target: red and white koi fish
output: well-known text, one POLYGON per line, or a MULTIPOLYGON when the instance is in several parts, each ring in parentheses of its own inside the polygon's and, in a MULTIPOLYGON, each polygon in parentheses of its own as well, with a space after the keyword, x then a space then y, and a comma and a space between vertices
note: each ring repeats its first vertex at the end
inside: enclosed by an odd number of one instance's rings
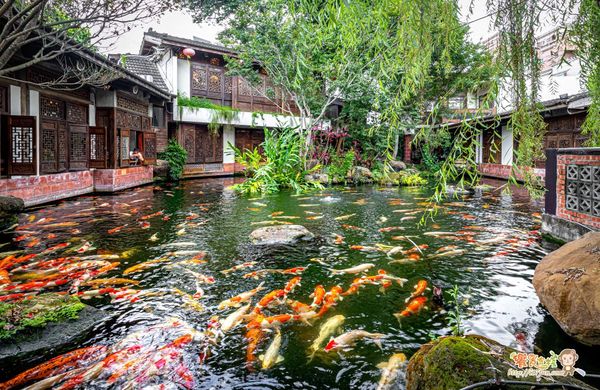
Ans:
POLYGON ((155 217, 160 216, 164 214, 164 210, 160 210, 160 211, 147 215, 140 217, 140 220, 144 221, 145 220, 155 217))
POLYGON ((394 226, 390 227, 386 227, 378 229, 379 232, 388 232, 405 230, 405 228, 400 226, 394 226))
POLYGON ((89 250, 93 249, 93 247, 91 243, 87 241, 85 243, 76 250, 76 252, 80 254, 84 253, 89 250))
POLYGON ((393 314, 399 319, 410 316, 419 312, 424 306, 427 301, 427 297, 419 296, 420 297, 413 298, 402 312, 393 314))
POLYGON ((292 300, 288 299, 286 302, 294 312, 298 314, 301 313, 307 313, 313 310, 312 306, 301 302, 296 300, 292 300))
POLYGON ((372 339, 381 349, 381 339, 385 337, 385 334, 379 333, 372 333, 362 330, 352 330, 336 337, 330 340, 324 349, 327 352, 338 350, 343 350, 347 349, 351 347, 359 340, 367 338, 372 339))
POLYGON ((280 271, 281 274, 296 275, 302 274, 307 267, 292 267, 294 268, 287 269, 280 271))
POLYGON ((151 225, 149 222, 145 221, 141 221, 140 224, 141 229, 148 229, 152 226, 151 225))
POLYGON ((286 295, 290 294, 294 289, 296 286, 300 285, 301 280, 302 278, 298 276, 289 280, 284 289, 286 295))
POLYGON ((221 327, 221 331, 225 333, 232 329, 238 325, 242 322, 244 317, 250 308, 251 304, 243 305, 224 319, 220 320, 221 327))
POLYGON ((245 262, 241 264, 237 265, 225 270, 219 271, 222 273, 226 275, 233 272, 237 271, 241 269, 252 267, 258 263, 255 261, 251 261, 249 262, 245 262))
POLYGON ((229 307, 237 307, 243 303, 249 300, 256 294, 260 291, 264 289, 263 284, 265 283, 261 283, 255 288, 251 290, 244 292, 233 297, 222 301, 218 306, 219 311, 229 307))
POLYGON ((251 278, 257 280, 262 277, 265 277, 267 274, 280 272, 282 270, 276 269, 262 269, 264 270, 259 270, 244 274, 242 277, 246 279, 247 279, 251 278))

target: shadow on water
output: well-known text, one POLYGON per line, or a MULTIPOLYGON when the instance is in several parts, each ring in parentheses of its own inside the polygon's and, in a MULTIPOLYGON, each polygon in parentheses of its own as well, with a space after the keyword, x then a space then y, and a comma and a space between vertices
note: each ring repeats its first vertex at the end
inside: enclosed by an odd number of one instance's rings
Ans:
MULTIPOLYGON (((502 195, 499 191, 450 200, 441 207, 433 222, 423 226, 418 223, 426 205, 427 190, 412 188, 331 188, 319 193, 298 196, 285 192, 260 198, 238 197, 229 188, 230 178, 199 181, 186 181, 172 187, 144 187, 112 195, 80 197, 31 210, 20 216, 20 223, 34 233, 19 243, 10 241, 23 232, 1 236, 0 243, 11 242, 3 251, 20 250, 31 254, 65 241, 76 247, 87 241, 95 248, 86 254, 119 254, 120 265, 100 278, 123 277, 141 282, 136 288, 152 292, 133 302, 103 296, 86 302, 109 313, 107 321, 95 329, 92 335, 74 347, 98 345, 114 347, 138 332, 146 336, 135 340, 147 349, 159 348, 188 328, 161 328, 170 317, 203 331, 212 316, 226 317, 233 309, 221 311, 216 307, 223 300, 253 288, 264 280, 264 292, 283 288, 292 276, 273 272, 258 280, 241 277, 246 273, 263 269, 306 267, 300 284, 289 297, 309 304, 315 285, 321 284, 327 289, 339 284, 346 290, 357 275, 332 275, 329 268, 342 269, 365 263, 376 264, 367 274, 374 275, 378 269, 409 280, 403 287, 396 284, 380 292, 379 286, 365 286, 359 294, 348 296, 312 326, 297 322, 283 324, 281 353, 285 360, 268 371, 248 371, 245 366, 247 343, 243 326, 236 328, 219 341, 203 364, 199 363, 199 346, 186 345, 182 358, 198 388, 282 389, 374 388, 381 373, 376 366, 397 351, 410 355, 433 337, 450 333, 445 314, 431 307, 399 322, 393 314, 401 311, 415 284, 422 279, 446 291, 456 284, 467 300, 465 323, 472 331, 519 349, 516 333, 526 334, 526 344, 544 352, 573 346, 580 354, 579 367, 600 373, 600 366, 591 349, 576 344, 562 332, 540 307, 531 283, 534 267, 550 248, 538 236, 540 204, 529 200, 525 194, 502 195), (339 354, 319 352, 310 361, 307 350, 325 320, 335 314, 345 315, 343 330, 362 329, 386 334, 381 351, 372 341, 359 342, 352 350, 339 354), (304 225, 318 237, 311 243, 267 249, 251 245, 248 236, 256 228, 274 220, 304 225), (203 311, 192 309, 174 289, 193 295, 197 290, 196 276, 184 269, 216 278, 214 283, 201 284, 203 311), (122 272, 135 265, 169 256, 168 260, 125 276, 122 272), (381 245, 387 248, 401 246, 407 255, 392 259, 385 252, 367 249, 381 245), (258 264, 224 275, 221 271, 249 260, 258 264), (206 263, 175 264, 190 259, 204 250, 206 263), (49 223, 71 222, 65 227, 47 228, 49 223), (35 238, 41 239, 39 245, 26 246, 35 238), (159 211, 163 213, 145 220, 141 218, 159 211), (367 250, 352 249, 351 245, 363 245, 367 250), (412 248, 419 244, 424 257, 412 248), (309 261, 317 256, 322 262, 309 261)), ((23 362, 0 373, 4 380, 34 363, 23 362)), ((101 376, 86 383, 86 388, 107 387, 101 376)), ((270 344, 271 333, 259 344, 259 354, 270 344)), ((53 351, 39 357, 41 361, 51 358, 63 351, 53 351)), ((272 314, 289 311, 285 305, 272 310, 272 314)))

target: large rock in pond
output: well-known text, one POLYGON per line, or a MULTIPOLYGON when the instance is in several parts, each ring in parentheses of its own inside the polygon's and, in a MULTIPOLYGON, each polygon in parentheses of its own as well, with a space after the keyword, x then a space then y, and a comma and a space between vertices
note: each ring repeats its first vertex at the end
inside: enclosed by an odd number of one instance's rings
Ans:
POLYGON ((350 176, 352 181, 356 184, 360 184, 371 183, 373 182, 373 174, 368 168, 359 166, 354 166, 350 172, 350 176))
POLYGON ((579 239, 566 244, 557 250, 544 257, 536 267, 533 279, 533 285, 542 304, 565 332, 583 344, 600 346, 600 232, 589 232, 579 239))
POLYGON ((393 160, 389 162, 390 167, 396 172, 404 170, 407 168, 406 163, 402 162, 404 161, 393 160))
POLYGON ((24 210, 24 201, 20 198, 15 197, 11 196, 0 196, 0 230, 4 229, 11 225, 15 223, 17 219, 16 215, 24 210))
MULTIPOLYGON (((510 358, 510 354, 517 351, 485 337, 477 335, 468 335, 463 337, 455 336, 441 337, 429 343, 423 345, 410 359, 407 367, 406 378, 406 390, 451 390, 460 389, 469 385, 497 378, 506 380, 537 381, 535 377, 516 378, 508 376, 508 370, 515 367, 514 361, 510 358)), ((575 384, 585 389, 594 389, 579 380, 573 378, 560 376, 557 382, 575 384)), ((548 382, 544 379, 539 382, 548 382)), ((561 369, 559 363, 557 368, 561 369)))
POLYGON ((58 351, 74 348, 89 335, 95 326, 105 320, 106 312, 83 304, 75 297, 50 293, 35 296, 34 298, 16 303, 0 303, 0 366, 7 367, 16 362, 25 363, 36 363, 45 354, 50 351, 58 351))
POLYGON ((253 244, 260 245, 282 245, 293 244, 302 241, 308 241, 313 239, 314 235, 303 226, 299 225, 279 225, 277 226, 272 226, 264 227, 254 230, 250 235, 253 244))
POLYGON ((319 173, 312 173, 314 174, 309 174, 305 175, 304 180, 309 183, 317 183, 322 184, 324 185, 329 183, 329 177, 327 174, 319 173))
POLYGON ((155 178, 159 178, 164 179, 168 178, 169 172, 169 165, 168 161, 159 159, 157 161, 156 159, 156 164, 153 170, 153 175, 155 178))

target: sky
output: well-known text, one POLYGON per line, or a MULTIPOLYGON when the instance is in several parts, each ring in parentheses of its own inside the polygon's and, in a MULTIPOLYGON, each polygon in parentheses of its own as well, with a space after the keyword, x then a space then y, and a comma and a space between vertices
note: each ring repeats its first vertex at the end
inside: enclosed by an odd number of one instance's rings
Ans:
MULTIPOLYGON (((174 11, 162 15, 161 17, 132 27, 132 29, 126 33, 120 35, 117 40, 110 45, 100 49, 104 54, 117 53, 123 54, 128 53, 133 54, 138 53, 144 32, 151 28, 158 32, 186 38, 198 37, 212 41, 216 41, 218 33, 222 30, 222 27, 212 24, 203 24, 199 25, 194 23, 191 16, 183 11, 174 11)), ((488 12, 486 5, 486 0, 474 0, 472 13, 469 13, 469 7, 471 0, 459 0, 462 13, 462 21, 469 24, 470 30, 470 37, 473 42, 477 42, 494 34, 490 30, 490 17, 485 17, 488 12)))

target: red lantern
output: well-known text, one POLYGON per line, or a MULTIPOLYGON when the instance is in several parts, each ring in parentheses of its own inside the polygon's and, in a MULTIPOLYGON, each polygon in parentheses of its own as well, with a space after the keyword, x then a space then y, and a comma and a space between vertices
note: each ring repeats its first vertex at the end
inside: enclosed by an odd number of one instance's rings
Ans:
POLYGON ((190 58, 194 56, 196 51, 191 48, 184 48, 182 52, 185 57, 190 58))

